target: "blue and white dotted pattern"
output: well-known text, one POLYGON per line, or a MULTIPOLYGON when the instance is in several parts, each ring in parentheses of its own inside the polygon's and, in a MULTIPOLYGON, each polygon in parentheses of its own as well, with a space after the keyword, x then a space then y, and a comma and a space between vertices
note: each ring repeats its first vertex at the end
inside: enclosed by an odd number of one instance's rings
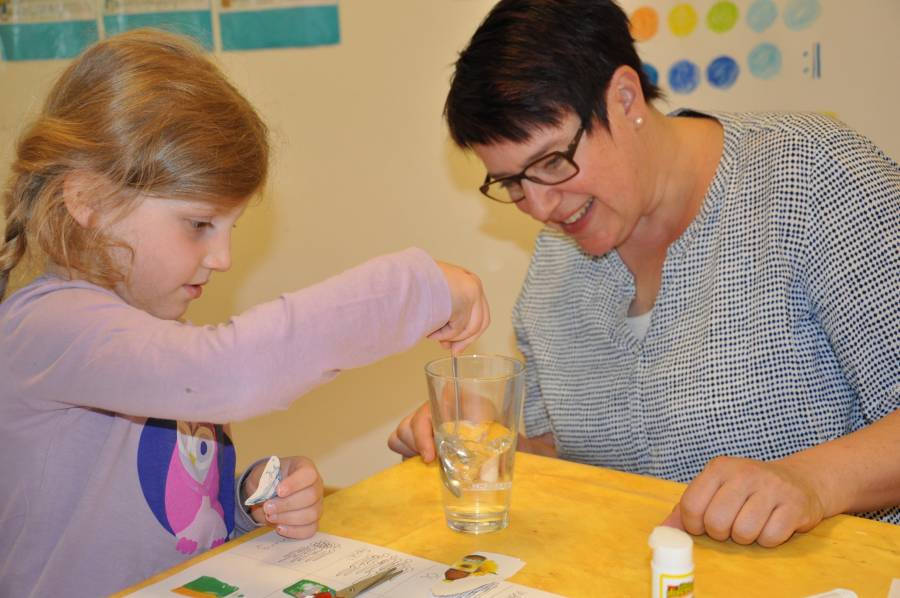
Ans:
MULTIPOLYGON (((698 217, 669 249, 650 326, 643 342, 634 336, 624 320, 634 292, 632 276, 615 251, 599 258, 586 255, 563 233, 543 230, 514 313, 514 326, 529 369, 525 417, 529 437, 553 431, 561 458, 689 483, 714 456, 727 455, 774 460, 856 430, 900 408, 900 167, 865 138, 821 115, 753 114, 713 114, 725 128, 724 154, 698 217)), ((900 524, 900 506, 865 515, 900 524)))

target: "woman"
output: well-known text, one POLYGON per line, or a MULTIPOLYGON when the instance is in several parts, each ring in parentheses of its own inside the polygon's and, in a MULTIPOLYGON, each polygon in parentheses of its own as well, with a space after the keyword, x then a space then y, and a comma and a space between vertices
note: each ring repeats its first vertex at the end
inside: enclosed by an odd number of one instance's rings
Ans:
MULTIPOLYGON (((900 207, 900 167, 869 141, 838 123, 817 115, 661 113, 651 104, 660 94, 643 73, 623 11, 609 0, 503 0, 492 10, 458 60, 445 111, 454 142, 475 152, 489 172, 480 191, 493 199, 511 203, 545 224, 514 313, 515 330, 529 369, 522 450, 691 483, 665 523, 717 539, 773 546, 837 513, 854 512, 900 524, 900 460, 882 458, 900 452, 900 314, 898 299, 900 207)), ((434 458, 428 410, 425 405, 402 421, 388 443, 397 453, 434 458)))

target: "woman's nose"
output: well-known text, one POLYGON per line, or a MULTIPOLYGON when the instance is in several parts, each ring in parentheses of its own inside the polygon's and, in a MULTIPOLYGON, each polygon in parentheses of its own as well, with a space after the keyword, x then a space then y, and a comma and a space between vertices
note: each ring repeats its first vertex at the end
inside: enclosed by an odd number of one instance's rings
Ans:
POLYGON ((547 222, 558 202, 558 194, 551 185, 545 185, 526 180, 522 182, 525 198, 518 203, 518 207, 540 222, 547 222))

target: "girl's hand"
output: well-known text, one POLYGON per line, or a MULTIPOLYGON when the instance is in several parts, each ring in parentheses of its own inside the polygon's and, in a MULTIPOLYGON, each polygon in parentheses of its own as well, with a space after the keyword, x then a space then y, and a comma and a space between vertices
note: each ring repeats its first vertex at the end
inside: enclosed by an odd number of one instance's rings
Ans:
POLYGON ((444 348, 450 349, 452 353, 458 354, 482 334, 490 322, 490 312, 480 279, 469 271, 448 263, 437 261, 449 286, 451 297, 451 314, 449 320, 444 326, 430 334, 428 338, 439 341, 444 348))
MULTIPOLYGON (((267 523, 274 526, 277 533, 288 538, 303 539, 310 537, 316 532, 323 508, 323 483, 314 463, 306 457, 295 456, 281 458, 281 470, 283 478, 276 488, 277 497, 268 500, 251 508, 251 516, 259 523, 267 523)), ((266 463, 261 463, 245 478, 245 486, 255 488, 266 463)))

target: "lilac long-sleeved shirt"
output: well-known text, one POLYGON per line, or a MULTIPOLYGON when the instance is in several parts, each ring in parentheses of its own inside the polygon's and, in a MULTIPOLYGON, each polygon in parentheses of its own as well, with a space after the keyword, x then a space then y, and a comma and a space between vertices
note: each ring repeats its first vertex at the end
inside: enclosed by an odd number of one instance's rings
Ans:
POLYGON ((361 366, 407 348, 448 321, 450 310, 449 290, 440 270, 426 253, 412 249, 375 259, 324 282, 254 307, 221 326, 196 326, 156 318, 123 302, 116 294, 91 284, 43 276, 0 304, 0 596, 100 596, 121 589, 234 536, 253 524, 235 500, 234 452, 225 423, 287 408, 296 398, 346 369, 361 366))

